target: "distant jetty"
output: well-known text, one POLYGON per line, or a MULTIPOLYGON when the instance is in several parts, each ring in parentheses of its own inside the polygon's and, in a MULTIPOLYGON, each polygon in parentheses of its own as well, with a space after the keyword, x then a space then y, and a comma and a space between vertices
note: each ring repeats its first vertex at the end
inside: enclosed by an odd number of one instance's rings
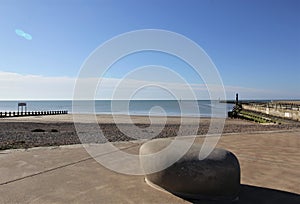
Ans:
POLYGON ((17 112, 0 112, 0 118, 15 117, 32 116, 38 116, 49 115, 53 115, 68 114, 68 111, 64 110, 60 111, 33 111, 17 112))
POLYGON ((27 103, 25 102, 19 102, 18 105, 18 111, 12 111, 0 112, 0 118, 14 117, 31 116, 38 116, 49 115, 53 115, 68 114, 68 111, 64 110, 58 110, 54 111, 56 110, 46 111, 27 111, 27 103))
POLYGON ((259 112, 267 115, 296 121, 300 121, 300 101, 271 101, 273 102, 265 103, 243 103, 242 106, 244 110, 259 112))
POLYGON ((236 94, 236 101, 219 101, 225 103, 230 103, 235 104, 233 110, 228 112, 228 117, 239 118, 251 120, 261 123, 269 122, 274 123, 280 118, 286 120, 300 121, 300 100, 273 101, 269 100, 270 101, 244 101, 246 100, 240 101, 238 99, 238 94, 236 94))

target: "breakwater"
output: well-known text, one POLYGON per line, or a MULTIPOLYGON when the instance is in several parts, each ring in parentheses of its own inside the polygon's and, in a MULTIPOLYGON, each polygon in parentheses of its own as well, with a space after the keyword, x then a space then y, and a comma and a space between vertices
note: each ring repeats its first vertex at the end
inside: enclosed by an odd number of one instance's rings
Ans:
POLYGON ((14 117, 31 116, 38 116, 49 115, 53 115, 68 114, 68 111, 64 110, 60 111, 34 111, 18 112, 11 112, 13 111, 7 112, 0 112, 0 118, 10 117, 14 117))
POLYGON ((278 102, 262 103, 243 103, 242 105, 243 109, 253 111, 260 112, 265 114, 292 120, 299 121, 300 121, 300 102, 298 101, 276 101, 278 102))

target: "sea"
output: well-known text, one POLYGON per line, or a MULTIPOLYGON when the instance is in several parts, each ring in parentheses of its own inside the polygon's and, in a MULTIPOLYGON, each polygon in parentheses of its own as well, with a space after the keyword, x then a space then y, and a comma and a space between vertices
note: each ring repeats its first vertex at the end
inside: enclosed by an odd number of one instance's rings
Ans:
POLYGON ((233 104, 220 103, 218 100, 199 100, 195 101, 189 100, 132 100, 129 101, 125 100, 103 100, 85 101, 59 100, 49 100, 33 101, 0 101, 0 112, 9 112, 18 111, 18 102, 26 103, 27 111, 41 111, 62 110, 66 110, 70 113, 79 114, 108 114, 141 115, 148 116, 146 115, 163 116, 180 116, 203 117, 226 117, 226 113, 233 109, 233 104))

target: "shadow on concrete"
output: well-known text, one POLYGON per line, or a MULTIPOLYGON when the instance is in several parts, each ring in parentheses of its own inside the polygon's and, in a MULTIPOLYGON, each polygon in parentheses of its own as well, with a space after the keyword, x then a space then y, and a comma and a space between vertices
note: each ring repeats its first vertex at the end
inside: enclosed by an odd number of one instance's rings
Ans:
POLYGON ((239 194, 239 198, 237 200, 228 202, 222 201, 218 201, 196 200, 198 201, 192 200, 186 200, 188 201, 197 204, 227 204, 231 203, 236 204, 283 204, 281 203, 288 204, 299 204, 300 202, 300 195, 298 194, 283 191, 272 189, 254 186, 248 185, 241 185, 241 190, 239 194))

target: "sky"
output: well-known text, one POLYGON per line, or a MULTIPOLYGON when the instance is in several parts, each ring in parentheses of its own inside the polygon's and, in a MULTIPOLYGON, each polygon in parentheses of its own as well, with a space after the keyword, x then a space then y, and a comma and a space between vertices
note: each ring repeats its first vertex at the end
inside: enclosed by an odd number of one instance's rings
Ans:
MULTIPOLYGON (((74 91, 74 85, 85 62, 93 51, 102 44, 118 35, 128 32, 144 29, 161 29, 177 33, 195 42, 205 51, 217 68, 224 85, 227 99, 234 99, 236 91, 242 99, 300 99, 300 0, 200 0, 121 0, 4 0, 0 0, 0 100, 23 100, 72 99, 74 91)), ((119 82, 123 81, 122 89, 133 86, 142 87, 150 83, 161 83, 167 87, 184 92, 179 81, 154 71, 150 67, 147 73, 135 74, 133 78, 128 75, 138 67, 157 65, 167 67, 175 72, 181 77, 192 87, 198 99, 206 99, 210 96, 205 89, 204 80, 194 72, 192 67, 176 57, 163 53, 151 51, 136 53, 119 60, 102 76, 104 82, 99 85, 95 98, 100 99, 110 99, 119 82)), ((142 98, 163 99, 167 96, 155 88, 142 90, 138 95, 142 98)))

